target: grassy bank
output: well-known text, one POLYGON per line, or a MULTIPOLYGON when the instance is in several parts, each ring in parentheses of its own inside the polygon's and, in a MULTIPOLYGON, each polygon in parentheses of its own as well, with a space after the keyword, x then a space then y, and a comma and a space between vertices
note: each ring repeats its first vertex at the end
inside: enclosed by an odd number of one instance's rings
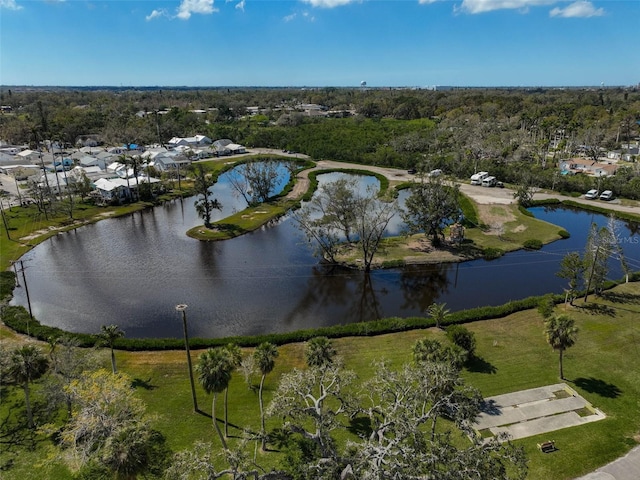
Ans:
MULTIPOLYGON (((565 372, 568 384, 608 416, 605 420, 516 441, 526 449, 529 459, 529 480, 567 479, 582 475, 622 455, 637 443, 640 420, 640 371, 628 366, 640 363, 640 337, 637 331, 637 319, 640 315, 640 283, 620 285, 586 305, 580 303, 565 312, 575 318, 579 330, 578 341, 565 355, 565 372), (537 451, 536 444, 550 438, 554 439, 560 450, 546 455, 537 451)), ((466 327, 474 332, 477 340, 477 358, 462 374, 469 383, 479 388, 483 395, 489 396, 558 382, 558 356, 544 340, 542 319, 536 310, 532 309, 491 320, 467 323, 466 327)), ((148 404, 148 411, 155 415, 154 426, 166 436, 169 446, 176 451, 189 448, 198 440, 219 444, 209 416, 211 398, 197 386, 198 402, 204 414, 193 414, 184 350, 161 352, 116 352, 119 369, 134 378, 137 394, 148 404)), ((443 340, 444 334, 440 329, 431 328, 369 337, 348 337, 332 340, 347 367, 354 370, 361 381, 376 374, 371 362, 384 358, 398 366, 410 360, 412 343, 425 336, 443 340)), ((256 388, 259 376, 253 377, 250 389, 240 374, 235 373, 230 386, 230 444, 238 443, 243 427, 256 432, 259 428, 259 412, 256 388)), ((47 463, 45 451, 50 441, 42 438, 34 452, 26 451, 17 458, 15 466, 2 474, 7 480, 31 478, 69 479, 69 472, 57 462, 47 463)), ((280 346, 275 370, 267 376, 265 398, 268 403, 282 373, 304 365, 303 343, 292 343, 280 346)), ((276 465, 282 458, 281 452, 258 453, 259 461, 266 466, 276 465)), ((101 361, 106 368, 109 362, 107 351, 101 351, 101 361)), ((11 342, 10 333, 2 332, 2 339, 11 342)), ((275 428, 277 421, 269 421, 266 428, 275 428)), ((557 306, 558 313, 565 313, 564 305, 557 306)), ((195 349, 192 353, 195 362, 200 351, 195 349)), ((253 349, 245 348, 242 353, 249 355, 253 349)))

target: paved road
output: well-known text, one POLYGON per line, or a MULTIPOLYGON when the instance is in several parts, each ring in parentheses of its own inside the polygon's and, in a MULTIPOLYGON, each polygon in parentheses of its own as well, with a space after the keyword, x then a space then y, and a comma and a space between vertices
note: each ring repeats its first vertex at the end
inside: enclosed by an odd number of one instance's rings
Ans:
POLYGON ((636 447, 626 455, 605 466, 599 468, 595 471, 580 478, 577 480, 636 480, 640 479, 640 447, 636 447))

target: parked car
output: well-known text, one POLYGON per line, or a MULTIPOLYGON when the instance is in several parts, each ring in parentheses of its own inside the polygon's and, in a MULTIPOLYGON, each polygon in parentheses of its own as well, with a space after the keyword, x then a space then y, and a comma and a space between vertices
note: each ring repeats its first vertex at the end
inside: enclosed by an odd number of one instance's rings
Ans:
POLYGON ((594 189, 590 189, 585 195, 585 199, 594 199, 598 198, 599 193, 598 190, 594 189))
POLYGON ((417 169, 413 168, 411 168, 407 170, 407 173, 410 174, 415 174, 417 173, 417 169))
POLYGON ((496 187, 500 188, 504 188, 504 183, 502 181, 498 181, 497 183, 496 181, 496 187))
POLYGON ((610 190, 606 190, 599 196, 600 200, 606 200, 604 201, 612 200, 613 198, 613 192, 610 190))

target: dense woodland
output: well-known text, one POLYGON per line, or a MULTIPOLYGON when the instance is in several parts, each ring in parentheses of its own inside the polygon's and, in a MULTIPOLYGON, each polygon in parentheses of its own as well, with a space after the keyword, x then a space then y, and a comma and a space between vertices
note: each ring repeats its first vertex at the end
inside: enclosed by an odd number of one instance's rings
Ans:
MULTIPOLYGON (((581 155, 595 159, 610 150, 623 150, 639 138, 640 92, 637 88, 575 89, 458 89, 446 91, 395 89, 299 88, 125 89, 3 88, 0 94, 0 104, 12 106, 12 113, 0 115, 0 138, 13 144, 28 144, 35 148, 37 142, 49 139, 73 146, 81 135, 97 134, 106 145, 163 143, 175 136, 206 135, 213 139, 228 138, 247 147, 270 147, 306 153, 315 159, 327 159, 408 168, 441 168, 447 173, 463 178, 478 170, 489 170, 504 181, 518 183, 523 171, 534 173, 537 186, 584 193, 595 181, 581 176, 559 178, 556 167, 559 160, 581 155), (328 115, 306 115, 302 108, 304 104, 320 104, 328 115)), ((601 185, 620 196, 640 199, 640 179, 637 162, 619 170, 618 174, 601 185)))

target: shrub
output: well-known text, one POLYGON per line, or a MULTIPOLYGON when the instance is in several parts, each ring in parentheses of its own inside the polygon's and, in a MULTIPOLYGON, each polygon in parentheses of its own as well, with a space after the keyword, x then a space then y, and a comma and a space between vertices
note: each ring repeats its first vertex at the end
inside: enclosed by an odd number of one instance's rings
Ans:
POLYGON ((626 212, 611 210, 601 207, 597 205, 580 203, 570 200, 562 201, 563 205, 594 212, 603 214, 604 215, 612 215, 616 218, 623 220, 626 220, 636 222, 640 221, 640 216, 638 215, 626 212))
POLYGON ((466 196, 464 194, 460 193, 458 197, 459 204, 463 214, 464 220, 464 225, 474 227, 479 225, 479 220, 476 208, 473 202, 466 196))
POLYGON ((531 212, 525 207, 524 206, 519 204, 518 206, 518 210, 524 215, 530 217, 534 217, 534 214, 531 212))
POLYGON ((11 296, 16 282, 15 273, 11 271, 2 271, 0 274, 0 300, 3 300, 11 296))
POLYGON ((460 325, 452 325, 447 328, 446 332, 447 336, 451 341, 455 345, 466 351, 468 354, 468 359, 474 356, 476 345, 475 335, 465 327, 460 325))
POLYGON ((545 320, 553 316, 556 302, 553 294, 547 294, 540 298, 538 305, 538 311, 545 320))
POLYGON ((569 232, 563 229, 559 231, 558 234, 562 239, 567 239, 571 236, 569 232))
POLYGON ((541 241, 537 239, 529 239, 524 242, 523 246, 527 249, 535 250, 539 250, 541 249, 543 245, 542 241, 541 241))
POLYGON ((483 255, 486 260, 491 260, 496 259, 504 255, 504 251, 501 249, 489 247, 490 248, 485 248, 483 251, 483 255))

